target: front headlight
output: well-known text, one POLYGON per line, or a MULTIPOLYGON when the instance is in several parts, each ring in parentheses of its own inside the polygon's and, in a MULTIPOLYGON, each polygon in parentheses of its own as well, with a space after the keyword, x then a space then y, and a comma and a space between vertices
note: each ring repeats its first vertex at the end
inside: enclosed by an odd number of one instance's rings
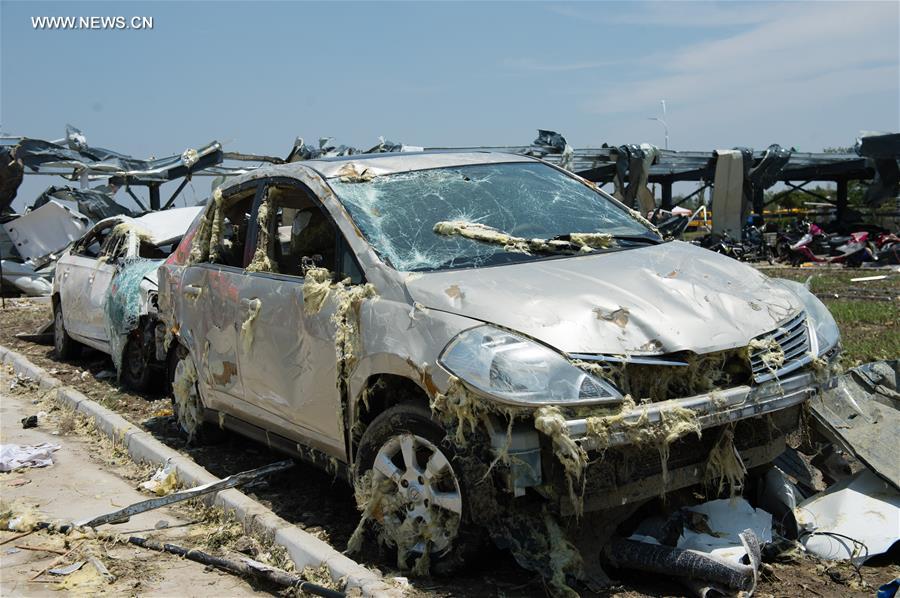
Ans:
POLYGON ((784 279, 779 279, 780 283, 790 289, 803 304, 816 337, 819 355, 828 351, 840 342, 840 331, 832 315, 826 306, 801 283, 784 279))
POLYGON ((564 403, 571 404, 592 404, 622 401, 622 397, 611 384, 574 366, 560 354, 540 344, 515 334, 489 326, 480 326, 461 333, 448 344, 439 360, 444 367, 468 384, 483 392, 506 402, 531 405, 564 403))

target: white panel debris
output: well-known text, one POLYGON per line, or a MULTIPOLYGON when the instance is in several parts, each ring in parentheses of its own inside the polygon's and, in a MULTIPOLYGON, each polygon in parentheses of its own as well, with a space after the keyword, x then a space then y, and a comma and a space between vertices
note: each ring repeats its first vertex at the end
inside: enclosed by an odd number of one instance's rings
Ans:
POLYGON ((851 560, 858 565, 865 562, 868 558, 885 552, 900 539, 900 492, 867 469, 832 486, 822 493, 811 497, 797 506, 796 513, 801 530, 801 542, 809 552, 821 558, 831 560, 851 560))

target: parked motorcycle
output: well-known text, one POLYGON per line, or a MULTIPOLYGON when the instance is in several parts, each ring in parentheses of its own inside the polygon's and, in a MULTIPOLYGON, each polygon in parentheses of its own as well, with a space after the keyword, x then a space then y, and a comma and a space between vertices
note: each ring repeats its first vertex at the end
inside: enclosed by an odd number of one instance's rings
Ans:
POLYGON ((895 265, 900 264, 900 237, 893 233, 881 233, 875 236, 875 244, 876 252, 875 256, 879 264, 884 264, 895 265))
POLYGON ((868 231, 855 232, 848 236, 830 236, 825 234, 819 226, 810 223, 808 232, 789 248, 792 253, 790 259, 792 264, 796 266, 804 262, 829 263, 841 263, 851 266, 860 266, 862 263, 876 261, 876 252, 868 231))

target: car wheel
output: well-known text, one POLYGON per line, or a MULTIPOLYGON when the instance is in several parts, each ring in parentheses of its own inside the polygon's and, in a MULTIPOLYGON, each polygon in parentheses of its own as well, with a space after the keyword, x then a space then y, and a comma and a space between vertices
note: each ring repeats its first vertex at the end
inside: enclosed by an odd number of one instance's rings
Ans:
POLYGON ((197 371, 187 350, 179 347, 173 354, 170 383, 172 390, 173 413, 181 431, 186 437, 189 444, 197 445, 218 443, 226 438, 226 431, 205 421, 205 408, 202 403, 198 383, 197 371))
POLYGON ((149 358, 143 346, 141 333, 131 333, 122 352, 121 373, 122 382, 128 387, 141 392, 151 390, 154 378, 149 358))
POLYGON ((54 307, 54 345, 56 357, 61 360, 70 360, 75 358, 80 354, 81 345, 70 337, 65 328, 62 310, 62 306, 58 305, 54 307))
POLYGON ((364 514, 369 513, 371 521, 380 528, 377 535, 397 551, 398 567, 412 567, 415 574, 427 574, 430 568, 439 573, 447 573, 461 566, 469 554, 479 545, 481 536, 467 511, 467 485, 461 468, 454 465, 457 455, 449 442, 444 442, 446 434, 442 428, 431 420, 430 411, 417 404, 401 404, 382 412, 367 428, 360 441, 355 470, 358 499, 379 500, 379 505, 367 505, 364 514))

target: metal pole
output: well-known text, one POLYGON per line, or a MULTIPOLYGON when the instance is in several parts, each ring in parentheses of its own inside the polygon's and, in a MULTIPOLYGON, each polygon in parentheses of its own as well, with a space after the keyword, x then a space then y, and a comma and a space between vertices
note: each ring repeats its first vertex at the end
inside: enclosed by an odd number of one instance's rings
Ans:
MULTIPOLYGON (((665 98, 660 100, 661 104, 663 117, 664 121, 665 126, 665 120, 667 117, 666 102, 665 98)), ((665 149, 668 150, 668 139, 669 137, 667 124, 665 127, 665 149)))
POLYGON ((650 120, 656 121, 660 123, 664 126, 665 142, 665 149, 668 149, 668 145, 669 137, 668 127, 666 121, 661 118, 657 117, 648 117, 649 121, 650 120))
POLYGON ((160 211, 160 189, 158 184, 148 186, 150 198, 150 211, 160 211))
POLYGON ((845 217, 848 205, 848 182, 847 178, 837 179, 836 216, 837 221, 843 221, 844 217, 845 217))
POLYGON ((672 180, 667 180, 662 182, 661 208, 664 210, 672 210, 672 180))

